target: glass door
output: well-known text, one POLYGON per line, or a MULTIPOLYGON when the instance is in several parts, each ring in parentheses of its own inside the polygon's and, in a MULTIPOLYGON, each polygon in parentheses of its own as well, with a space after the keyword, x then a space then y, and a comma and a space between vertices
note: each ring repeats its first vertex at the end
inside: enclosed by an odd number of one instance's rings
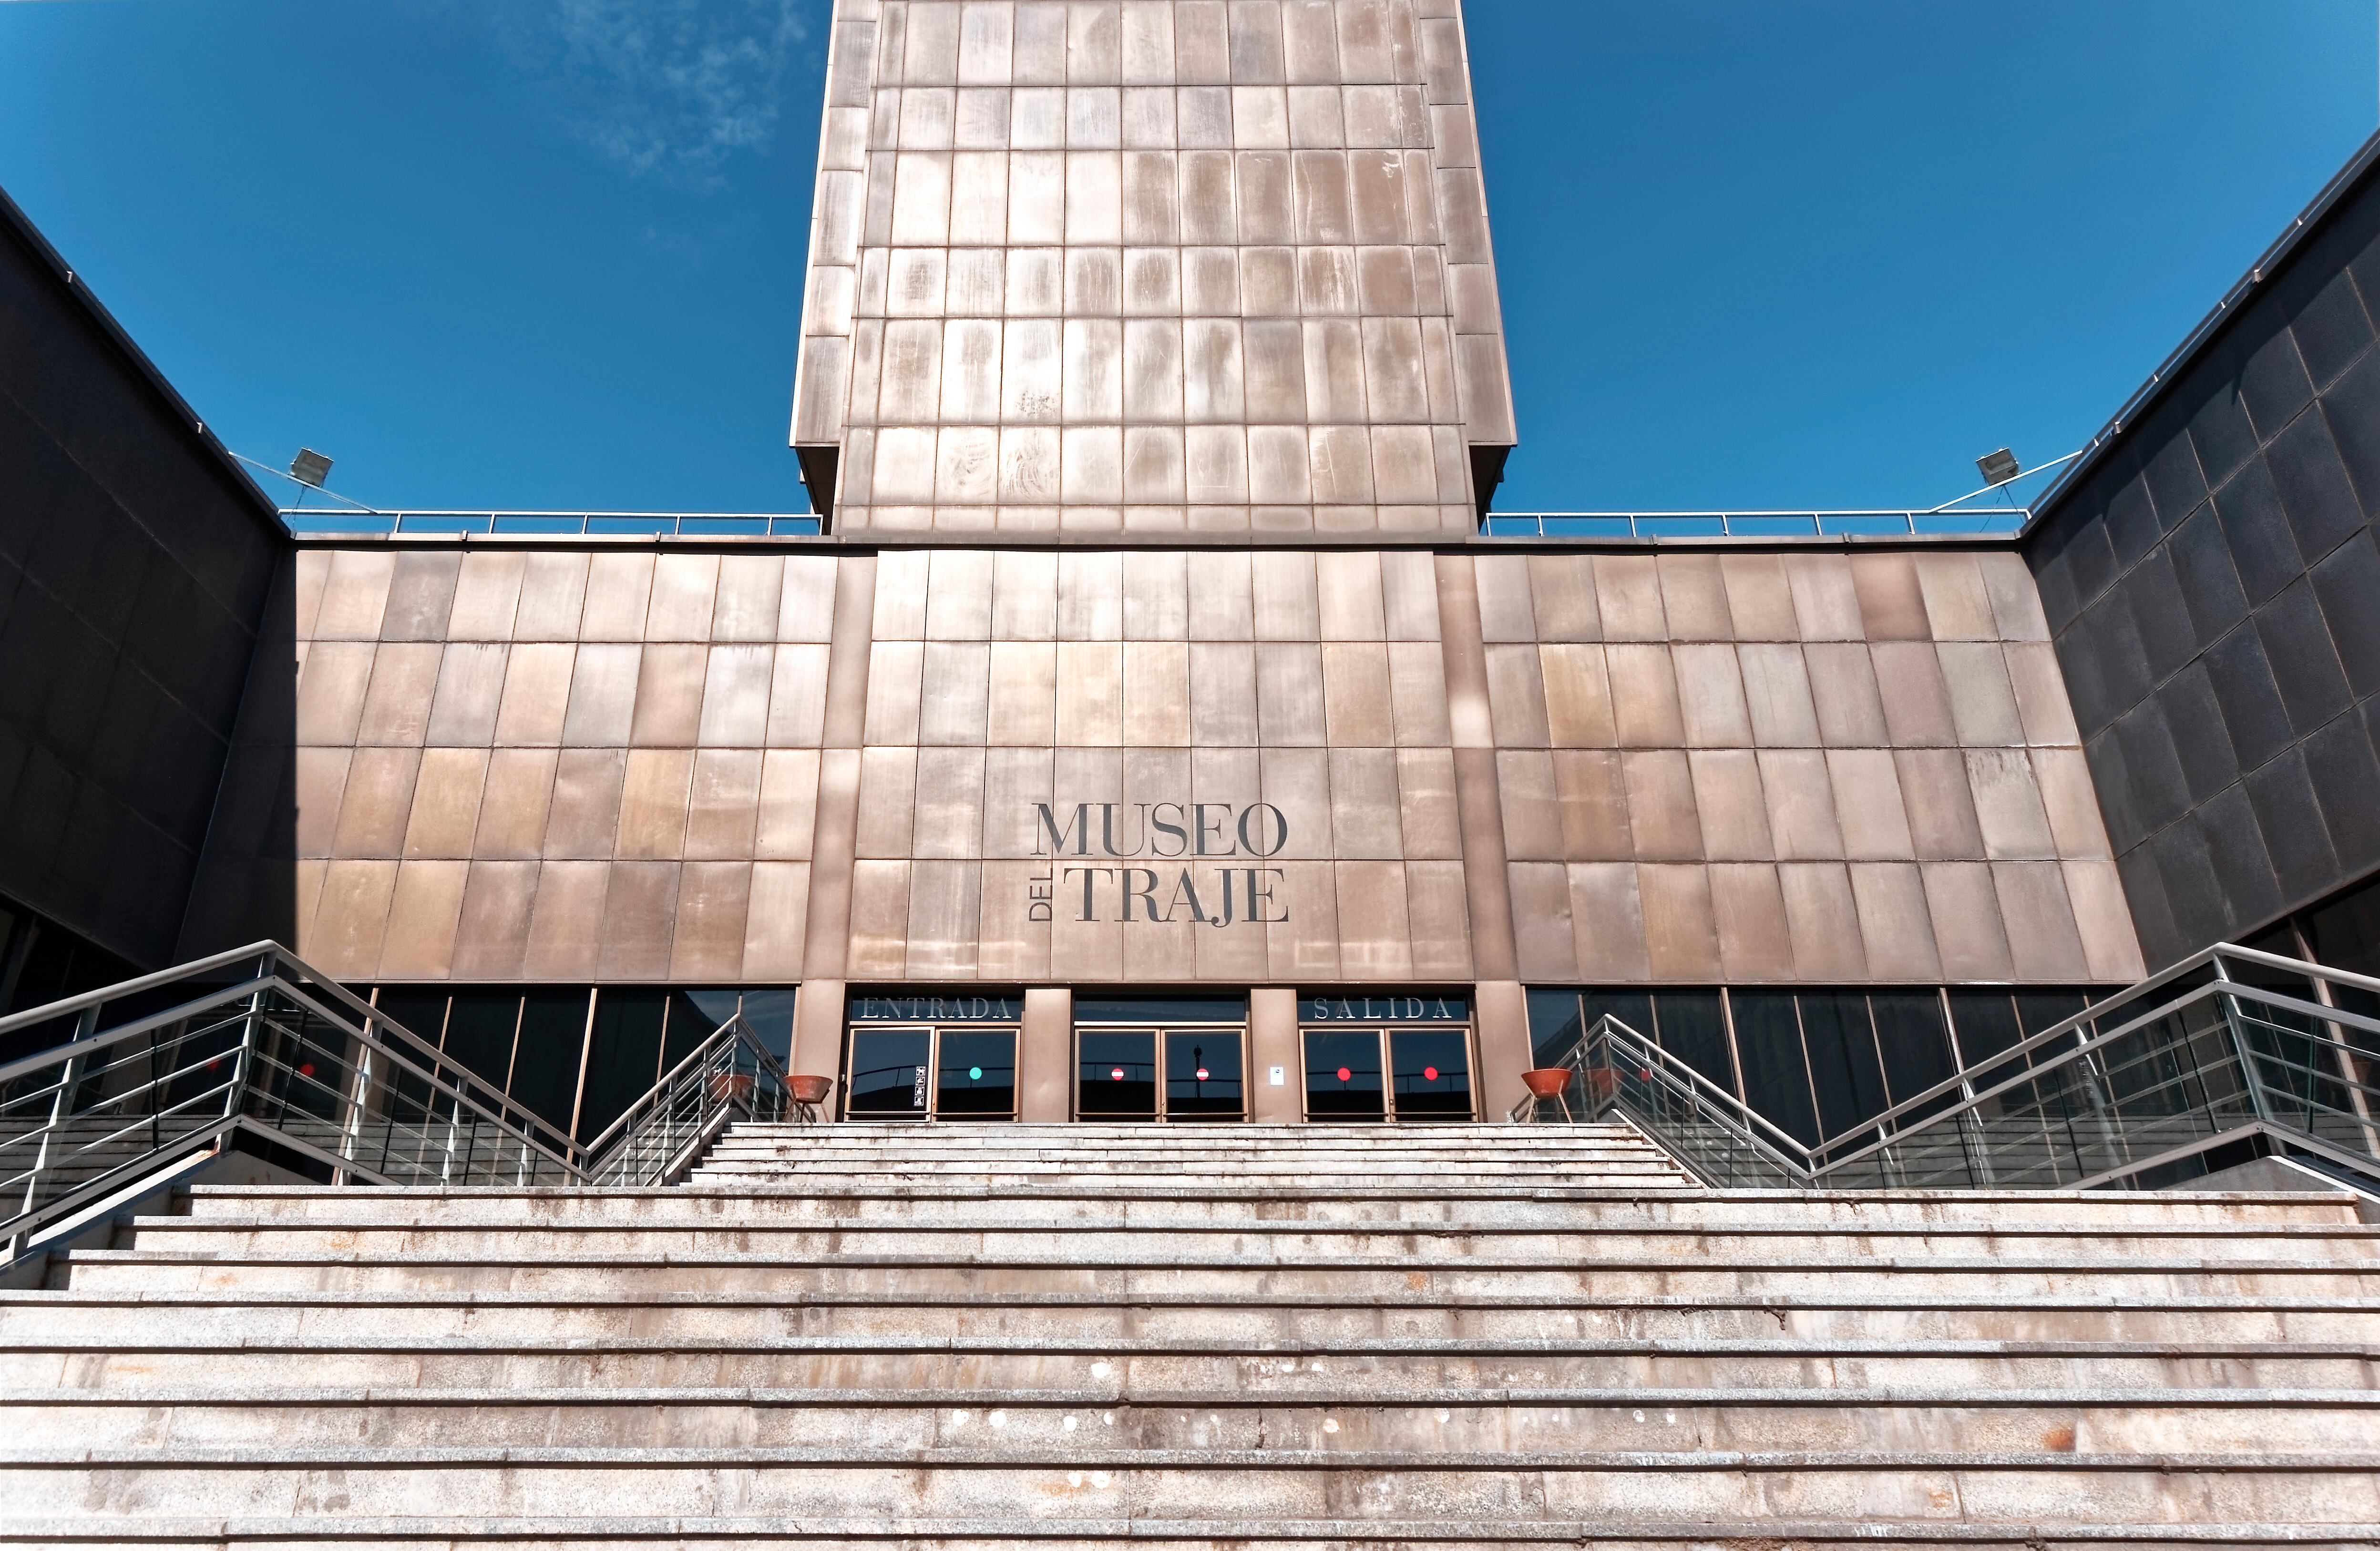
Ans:
POLYGON ((847 1068, 845 1116, 853 1120, 926 1119, 929 1113, 932 1029, 912 1027, 870 1027, 852 1030, 847 1068))
POLYGON ((1310 1121, 1426 1123, 1432 1121, 1465 1121, 1476 1118, 1470 1081, 1469 1030, 1463 1028, 1390 1027, 1304 1029, 1305 1118, 1310 1121))
POLYGON ((1400 1027, 1388 1031, 1394 1114, 1398 1121, 1467 1121, 1475 1118, 1470 1075, 1468 1030, 1400 1027))
POLYGON ((1387 1120, 1382 1072, 1380 1030, 1307 1029, 1304 1033, 1305 1117, 1309 1121, 1377 1122, 1387 1120))
POLYGON ((935 1118, 941 1120, 1011 1121, 1016 1117, 1016 1032, 1013 1029, 941 1028, 937 1030, 938 1059, 935 1089, 935 1118))
POLYGON ((1078 1036, 1078 1072, 1076 1115, 1082 1120, 1110 1121, 1156 1121, 1159 1111, 1157 1049, 1159 1036, 1154 1030, 1083 1030, 1078 1036))
POLYGON ((1163 1035, 1166 1062, 1165 1117, 1172 1121, 1235 1121, 1245 1118, 1243 1032, 1236 1028, 1209 1027, 1170 1030, 1163 1035))

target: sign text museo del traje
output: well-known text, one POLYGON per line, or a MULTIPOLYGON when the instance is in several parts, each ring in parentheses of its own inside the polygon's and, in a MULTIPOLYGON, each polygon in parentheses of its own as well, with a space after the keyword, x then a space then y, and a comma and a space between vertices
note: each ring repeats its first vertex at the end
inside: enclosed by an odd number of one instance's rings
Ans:
POLYGON ((1081 803, 1071 808, 1034 803, 1035 856, 1050 858, 1050 866, 1028 880, 1028 919, 1048 923, 1060 907, 1083 923, 1111 919, 1228 927, 1237 921, 1277 923, 1288 920, 1286 906, 1274 896, 1282 869, 1239 860, 1272 858, 1287 845, 1290 831, 1284 815, 1271 804, 1081 803), (1148 863, 1180 862, 1179 866, 1069 864, 1065 858, 1104 856, 1118 864, 1145 858, 1148 863))

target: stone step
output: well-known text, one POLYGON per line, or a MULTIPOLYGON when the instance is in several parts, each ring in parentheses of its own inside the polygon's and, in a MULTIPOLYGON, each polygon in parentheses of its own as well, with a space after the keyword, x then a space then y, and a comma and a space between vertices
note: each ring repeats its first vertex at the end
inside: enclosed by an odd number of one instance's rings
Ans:
POLYGON ((2380 1228, 2363 1225, 2195 1223, 2107 1229, 2082 1238, 2062 1228, 1930 1224, 1815 1226, 1789 1221, 1575 1227, 1492 1219, 1407 1221, 1224 1221, 1172 1216, 1160 1207, 1131 1216, 1092 1204, 1093 1213, 1038 1218, 1010 1213, 971 1220, 964 1214, 820 1221, 658 1223, 637 1219, 513 1224, 171 1217, 140 1217, 133 1220, 133 1249, 242 1260, 314 1254, 499 1257, 521 1263, 666 1254, 698 1257, 742 1254, 792 1260, 884 1254, 1003 1258, 1046 1253, 1052 1226, 1064 1227, 1068 1257, 1088 1264, 1182 1265, 1229 1257, 1305 1261, 1398 1259, 1412 1268, 1449 1264, 1597 1266, 1652 1262, 1688 1267, 1745 1259, 1852 1262, 1920 1254, 1938 1260, 2058 1256, 2069 1264, 2117 1266, 2138 1260, 2290 1261, 2380 1278, 2380 1228))
POLYGON ((1494 1395, 1691 1392, 1727 1387, 1780 1397, 1870 1389, 2001 1403, 2008 1392, 2215 1390, 2344 1393, 2380 1403, 2380 1351, 2369 1345, 1918 1342, 1859 1346, 1838 1342, 1703 1343, 1680 1350, 1640 1343, 1529 1343, 1375 1338, 1349 1347, 1282 1346, 1256 1339, 1161 1341, 1144 1337, 1054 1350, 1031 1334, 951 1332, 965 1349, 880 1337, 754 1338, 737 1344, 653 1337, 573 1342, 471 1332, 460 1338, 404 1334, 268 1338, 253 1327, 111 1345, 95 1324, 34 1346, 12 1329, 0 1341, 0 1389, 144 1394, 165 1387, 209 1399, 278 1402, 330 1385, 370 1389, 382 1403, 409 1388, 477 1389, 516 1398, 524 1389, 603 1392, 696 1387, 891 1393, 1062 1392, 1096 1395, 1102 1405, 1215 1402, 1388 1403, 1385 1396, 1432 1395, 1431 1403, 1486 1404, 1494 1395))
POLYGON ((1873 1290, 1957 1298, 2082 1294, 2113 1299, 2185 1294, 2214 1289, 2247 1298, 2361 1299, 2380 1292, 2380 1266, 2339 1266, 2320 1261, 2133 1256, 2078 1266, 2072 1256, 1961 1258, 1925 1254, 1847 1262, 1838 1255, 1679 1263, 1674 1257, 1531 1264, 1452 1255, 1423 1268, 1407 1255, 1300 1257, 1220 1255, 1194 1262, 1177 1253, 1150 1266, 1131 1258, 1103 1263, 1081 1253, 965 1256, 828 1252, 824 1258, 777 1257, 747 1253, 589 1255, 528 1266, 510 1255, 291 1254, 241 1259, 153 1250, 75 1252, 67 1260, 69 1286, 78 1291, 177 1291, 202 1288, 362 1292, 419 1288, 441 1290, 535 1290, 555 1296, 604 1297, 698 1288, 708 1293, 772 1291, 789 1301, 824 1292, 964 1291, 976 1295, 1104 1290, 1189 1291, 1214 1300, 1264 1290, 1327 1303, 1337 1297, 1428 1286, 1443 1296, 1580 1296, 1627 1299, 1654 1295, 1855 1296, 1873 1290))
POLYGON ((2371 1392, 2246 1389, 2009 1391, 1985 1396, 1869 1388, 1788 1394, 1730 1387, 1451 1393, 1437 1387, 1378 1395, 1355 1389, 1264 1405, 1194 1394, 1135 1396, 1127 1402, 1097 1391, 845 1390, 814 1387, 400 1387, 387 1392, 312 1386, 249 1403, 200 1388, 150 1387, 119 1393, 0 1389, 17 1437, 73 1437, 88 1448, 227 1446, 438 1448, 466 1438, 479 1451, 544 1448, 845 1449, 915 1453, 995 1447, 1010 1457, 1087 1448, 1125 1464, 1139 1455, 1275 1451, 1420 1456, 1439 1468, 1502 1469, 1507 1454, 1925 1451, 1947 1460, 2054 1449, 2083 1464, 2095 1457, 2224 1453, 2272 1466, 2289 1458, 2370 1448, 2371 1392))
POLYGON ((2258 1346, 2302 1342, 2380 1350, 2380 1299, 2295 1298, 2274 1294, 2098 1296, 1985 1290, 1957 1299, 1840 1289, 1781 1299, 1717 1292, 1615 1298, 1552 1294, 1445 1296, 1399 1286, 1369 1297, 1340 1290, 1304 1299, 1262 1290, 1237 1290, 1226 1299, 1159 1290, 1021 1294, 990 1282, 971 1290, 784 1294, 778 1290, 633 1293, 613 1290, 598 1300, 476 1290, 150 1291, 127 1294, 0 1292, 0 1342, 104 1352, 135 1330, 174 1329, 200 1347, 280 1349, 311 1342, 590 1345, 600 1350, 640 1342, 824 1352, 1062 1353, 1096 1360, 1147 1351, 1357 1358, 1379 1354, 1560 1351, 1585 1341, 1597 1350, 1721 1341, 1756 1348, 1806 1341, 2146 1343, 2258 1346))
MULTIPOLYGON (((2380 1518, 2380 1454, 2362 1451, 2265 1457, 2231 1450, 2087 1457, 2060 1445, 1994 1453, 1682 1450, 1499 1452, 1479 1456, 1342 1449, 1027 1450, 992 1445, 970 1449, 538 1447, 505 1449, 345 1446, 17 1446, 0 1451, 0 1518, 16 1532, 149 1539, 151 1521, 237 1525, 238 1533, 344 1538, 358 1521, 385 1518, 504 1533, 509 1521, 706 1520, 724 1509, 759 1532, 880 1535, 928 1541, 956 1526, 1014 1539, 1050 1529, 1089 1537, 1306 1538, 1306 1526, 1363 1521, 1366 1539, 1507 1538, 1516 1524, 1563 1523, 1584 1539, 1655 1519, 1705 1545, 1713 1522, 1775 1525, 1781 1516, 1869 1523, 1877 1541, 1904 1522, 2039 1541, 2044 1519, 2164 1526, 2178 1540, 2203 1539, 2214 1526, 2341 1526, 2359 1541, 2380 1518)), ((2308 1539, 2267 1531, 2242 1540, 2308 1539)))
POLYGON ((822 1123, 737 1121, 733 1135, 854 1141, 872 1138, 1034 1139, 1056 1142, 1148 1137, 1191 1139, 1220 1135, 1265 1140, 1284 1145, 1337 1145, 1366 1139, 1397 1140, 1406 1145, 1443 1145, 1506 1138, 1527 1144, 1554 1145, 1576 1139, 1650 1139, 1625 1120, 1563 1124, 1524 1125, 1503 1121, 1384 1122, 1192 1121, 1155 1122, 1103 1121, 875 1121, 858 1120, 822 1123))
POLYGON ((1170 1216, 1260 1216, 1267 1220, 1402 1221, 1409 1213, 1488 1217, 1548 1225, 1690 1226, 1793 1223, 1811 1229, 1898 1229, 1984 1224, 2012 1231, 2064 1231, 2087 1237, 2111 1226, 2148 1231, 2199 1225, 2241 1230, 2285 1225, 2355 1229, 2360 1226, 2352 1196, 2312 1192, 2243 1195, 2180 1194, 1685 1192, 1646 1197, 1629 1191, 1572 1190, 1522 1193, 1453 1188, 1418 1195, 1399 1190, 1165 1191, 1102 1183, 1072 1193, 1039 1188, 1002 1193, 928 1181, 911 1184, 865 1182, 824 1195, 799 1189, 676 1188, 544 1191, 508 1188, 324 1190, 297 1187, 200 1185, 190 1193, 191 1219, 298 1223, 442 1222, 517 1227, 528 1218, 550 1224, 592 1221, 763 1224, 848 1218, 880 1211, 908 1218, 925 1208, 973 1218, 997 1212, 1100 1211, 1127 1217, 1157 1207, 1170 1216))

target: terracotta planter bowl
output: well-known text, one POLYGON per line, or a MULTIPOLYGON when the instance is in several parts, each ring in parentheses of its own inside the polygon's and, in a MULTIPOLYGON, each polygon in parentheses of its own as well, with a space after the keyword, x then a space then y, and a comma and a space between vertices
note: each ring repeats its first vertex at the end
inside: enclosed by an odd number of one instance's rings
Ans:
POLYGON ((1524 1084, 1536 1098, 1549 1099, 1559 1097, 1566 1088, 1574 1074, 1569 1068, 1557 1068, 1528 1069, 1522 1074, 1524 1084))
POLYGON ((820 1075, 798 1074, 789 1076, 788 1083, 791 1095, 797 1103, 814 1105, 823 1102, 832 1091, 832 1079, 820 1075))

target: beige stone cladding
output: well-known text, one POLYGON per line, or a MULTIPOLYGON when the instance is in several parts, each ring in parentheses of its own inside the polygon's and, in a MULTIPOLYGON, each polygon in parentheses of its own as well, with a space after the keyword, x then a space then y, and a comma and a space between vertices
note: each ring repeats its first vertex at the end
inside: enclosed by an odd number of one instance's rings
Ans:
POLYGON ((2125 981, 2140 963, 2029 576, 2006 551, 1521 553, 1463 550, 1044 548, 703 552, 688 549, 307 548, 294 561, 285 611, 296 675, 292 720, 277 731, 253 689, 200 896, 219 903, 251 877, 292 896, 286 927, 230 910, 194 927, 194 949, 285 928, 307 959, 358 980, 771 982, 806 978, 1068 983, 2125 981), (262 830, 275 794, 285 793, 289 834, 262 830))
POLYGON ((798 447, 835 449, 838 532, 1468 532, 1476 519, 1468 447, 1515 439, 1460 14, 1447 0, 836 0, 792 439, 798 447))
POLYGON ((2034 589, 2020 558, 2004 551, 1497 555, 1475 562, 1521 976, 1548 982, 2129 981, 2142 974, 2141 957, 2034 589))

